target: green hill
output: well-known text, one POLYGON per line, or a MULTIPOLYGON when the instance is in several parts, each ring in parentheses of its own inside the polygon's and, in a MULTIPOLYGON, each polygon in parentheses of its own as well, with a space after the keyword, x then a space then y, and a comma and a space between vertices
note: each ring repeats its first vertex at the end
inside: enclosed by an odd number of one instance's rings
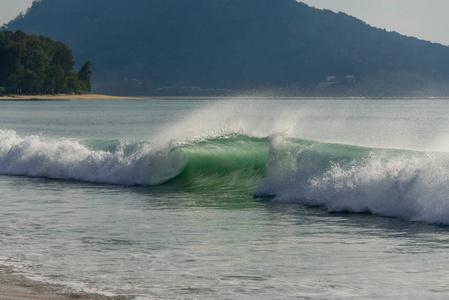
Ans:
POLYGON ((374 28, 357 19, 345 14, 312 8, 294 0, 66 0, 43 0, 35 3, 27 13, 7 24, 6 29, 48 36, 55 40, 63 40, 73 51, 75 60, 79 62, 91 60, 93 64, 95 91, 104 92, 111 91, 129 94, 170 93, 204 93, 212 89, 240 91, 270 89, 293 95, 310 94, 366 95, 371 96, 420 94, 438 95, 447 93, 444 83, 449 80, 449 48, 444 46, 374 28), (328 76, 336 76, 337 80, 321 83, 328 76))

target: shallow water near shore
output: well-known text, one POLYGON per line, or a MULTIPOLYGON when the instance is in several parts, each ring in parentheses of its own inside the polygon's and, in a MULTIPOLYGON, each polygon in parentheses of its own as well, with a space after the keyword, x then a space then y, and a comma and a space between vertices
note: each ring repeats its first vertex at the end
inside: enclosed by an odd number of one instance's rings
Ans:
POLYGON ((370 298, 435 299, 448 294, 449 258, 449 209, 447 181, 449 177, 449 101, 439 99, 365 100, 333 100, 218 99, 154 100, 104 101, 1 102, 0 107, 0 244, 0 264, 36 282, 60 286, 62 291, 153 299, 230 299, 286 299, 301 298, 324 299, 370 298))

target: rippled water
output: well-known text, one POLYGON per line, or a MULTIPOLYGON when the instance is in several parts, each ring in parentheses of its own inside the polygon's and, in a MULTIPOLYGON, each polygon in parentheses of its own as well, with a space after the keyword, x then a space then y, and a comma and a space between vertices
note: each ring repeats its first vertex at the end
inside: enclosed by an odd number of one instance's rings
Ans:
POLYGON ((231 100, 144 100, 128 101, 0 102, 0 206, 0 263, 38 282, 57 284, 69 290, 110 295, 129 295, 142 298, 183 299, 346 299, 350 298, 431 299, 445 298, 449 293, 449 267, 448 226, 430 223, 449 223, 444 182, 449 118, 449 102, 440 100, 346 101, 231 100), (159 176, 169 168, 173 171, 162 184, 136 182, 150 173, 159 176), (414 222, 418 215, 426 216, 425 222, 414 222), (368 209, 357 209, 364 200, 368 209), (337 201, 346 205, 338 210, 337 201), (378 198, 371 196, 380 189, 378 198))

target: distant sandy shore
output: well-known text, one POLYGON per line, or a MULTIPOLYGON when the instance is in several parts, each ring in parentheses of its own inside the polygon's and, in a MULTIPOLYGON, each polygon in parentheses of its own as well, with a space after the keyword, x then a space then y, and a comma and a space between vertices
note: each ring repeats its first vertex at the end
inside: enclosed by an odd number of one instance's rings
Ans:
POLYGON ((83 94, 79 95, 59 94, 54 95, 20 95, 4 96, 0 96, 0 101, 3 100, 121 100, 142 99, 144 98, 128 97, 123 97, 106 95, 98 94, 83 94))

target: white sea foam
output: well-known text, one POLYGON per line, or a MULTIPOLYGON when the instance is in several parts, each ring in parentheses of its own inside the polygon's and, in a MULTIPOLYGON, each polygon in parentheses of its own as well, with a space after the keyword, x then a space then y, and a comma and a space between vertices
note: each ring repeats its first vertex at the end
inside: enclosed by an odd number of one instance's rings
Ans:
POLYGON ((149 144, 142 145, 130 153, 124 152, 124 147, 120 147, 114 152, 91 150, 77 141, 65 139, 50 139, 39 136, 20 137, 13 130, 0 130, 0 173, 4 175, 17 175, 58 179, 66 179, 100 183, 121 184, 159 184, 176 175, 182 168, 184 161, 178 157, 171 157, 168 151, 153 153, 149 144))
POLYGON ((277 138, 272 138, 272 151, 273 155, 269 165, 265 182, 256 194, 261 195, 274 195, 276 201, 291 201, 305 204, 322 206, 330 211, 339 212, 343 211, 354 212, 370 212, 378 215, 399 217, 410 220, 436 223, 449 224, 449 165, 449 156, 444 153, 432 153, 405 151, 369 149, 359 151, 352 159, 337 157, 333 154, 333 144, 326 145, 320 144, 327 151, 317 150, 313 147, 305 147, 289 148, 289 160, 278 153, 285 151, 285 144, 277 138))
MULTIPOLYGON (((446 185, 449 179, 449 156, 443 153, 408 151, 397 153, 389 150, 379 151, 375 149, 357 150, 350 148, 333 150, 337 144, 319 144, 327 150, 323 151, 306 144, 297 145, 286 137, 303 138, 369 146, 383 147, 393 140, 392 147, 416 149, 409 140, 423 141, 423 137, 428 136, 430 131, 421 132, 409 139, 406 131, 399 134, 386 134, 385 124, 392 120, 395 129, 406 127, 391 115, 386 120, 376 117, 365 119, 373 113, 365 109, 356 117, 330 118, 339 107, 336 103, 318 102, 319 111, 311 109, 312 103, 306 102, 303 109, 294 109, 293 101, 281 106, 275 103, 239 102, 227 101, 205 106, 189 114, 178 122, 168 124, 160 128, 157 135, 153 136, 150 143, 143 143, 131 151, 126 151, 125 143, 113 151, 93 150, 77 140, 65 139, 52 139, 37 135, 21 136, 10 130, 0 130, 0 174, 19 175, 115 184, 161 184, 178 175, 187 163, 182 151, 172 151, 176 147, 192 141, 230 136, 237 134, 260 138, 271 136, 270 159, 267 168, 266 179, 255 195, 274 195, 278 201, 297 201, 312 205, 321 205, 332 211, 367 211, 381 215, 402 217, 407 219, 449 224, 449 207, 447 199, 449 191, 446 185), (382 129, 378 129, 378 122, 383 121, 382 129)), ((348 105, 343 111, 351 112, 348 105)))

